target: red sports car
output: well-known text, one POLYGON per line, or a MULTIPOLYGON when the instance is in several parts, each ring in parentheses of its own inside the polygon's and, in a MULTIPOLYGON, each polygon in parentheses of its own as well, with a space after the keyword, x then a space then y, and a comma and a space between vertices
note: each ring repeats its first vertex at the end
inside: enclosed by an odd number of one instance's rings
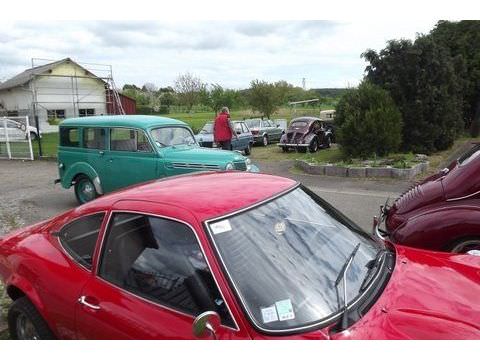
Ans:
POLYGON ((453 162, 439 173, 424 180, 410 189, 395 201, 391 208, 383 208, 381 218, 385 218, 386 232, 389 236, 390 240, 398 244, 432 250, 460 253, 475 253, 480 254, 480 145, 477 145, 453 162))
POLYGON ((11 337, 23 339, 172 339, 208 338, 221 339, 455 339, 480 339, 480 257, 429 252, 401 247, 369 236, 327 203, 303 186, 289 179, 267 175, 233 172, 192 175, 152 182, 105 196, 50 220, 16 232, 0 240, 0 275, 13 302, 8 315, 11 337))

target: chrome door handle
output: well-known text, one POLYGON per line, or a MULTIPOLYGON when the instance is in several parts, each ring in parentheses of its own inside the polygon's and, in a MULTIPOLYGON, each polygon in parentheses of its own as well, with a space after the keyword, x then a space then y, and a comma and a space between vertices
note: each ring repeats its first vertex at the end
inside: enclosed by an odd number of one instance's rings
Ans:
POLYGON ((100 306, 91 304, 86 301, 86 296, 82 296, 78 299, 78 303, 94 310, 100 310, 100 306))

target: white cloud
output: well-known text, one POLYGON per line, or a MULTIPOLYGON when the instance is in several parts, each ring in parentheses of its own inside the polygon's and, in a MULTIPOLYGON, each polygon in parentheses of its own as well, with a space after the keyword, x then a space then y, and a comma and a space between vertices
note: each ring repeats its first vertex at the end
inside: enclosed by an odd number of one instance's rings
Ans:
POLYGON ((252 79, 259 78, 273 81, 283 79, 298 85, 305 76, 308 87, 342 87, 356 84, 362 77, 365 64, 359 55, 368 48, 381 49, 387 40, 395 38, 415 38, 416 33, 425 33, 431 30, 436 21, 399 21, 370 22, 294 21, 185 21, 171 22, 145 21, 119 21, 111 22, 93 21, 63 22, 59 21, 0 23, 0 79, 8 78, 30 66, 30 58, 35 57, 54 59, 70 57, 77 61, 112 64, 117 84, 132 83, 140 85, 150 81, 161 87, 171 85, 178 74, 188 71, 194 73, 208 83, 219 83, 227 87, 246 88, 252 79))

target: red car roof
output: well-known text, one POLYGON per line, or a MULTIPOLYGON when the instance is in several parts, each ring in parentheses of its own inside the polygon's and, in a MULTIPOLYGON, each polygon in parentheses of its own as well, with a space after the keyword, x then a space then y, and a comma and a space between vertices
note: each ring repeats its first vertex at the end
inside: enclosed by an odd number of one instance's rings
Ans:
POLYGON ((234 172, 215 172, 201 173, 158 180, 135 186, 126 189, 100 198, 92 203, 87 203, 85 207, 93 206, 97 208, 102 206, 107 207, 119 200, 134 200, 166 203, 188 209, 201 221, 230 213, 271 197, 294 186, 296 182, 290 179, 271 175, 232 171, 234 172))

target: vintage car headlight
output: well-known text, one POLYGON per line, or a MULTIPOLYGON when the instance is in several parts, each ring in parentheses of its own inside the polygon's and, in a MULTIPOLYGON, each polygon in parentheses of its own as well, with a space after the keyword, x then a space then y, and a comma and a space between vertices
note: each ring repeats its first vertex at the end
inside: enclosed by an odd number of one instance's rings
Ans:
POLYGON ((225 168, 227 170, 233 170, 234 168, 233 164, 230 162, 228 163, 227 164, 225 168))

